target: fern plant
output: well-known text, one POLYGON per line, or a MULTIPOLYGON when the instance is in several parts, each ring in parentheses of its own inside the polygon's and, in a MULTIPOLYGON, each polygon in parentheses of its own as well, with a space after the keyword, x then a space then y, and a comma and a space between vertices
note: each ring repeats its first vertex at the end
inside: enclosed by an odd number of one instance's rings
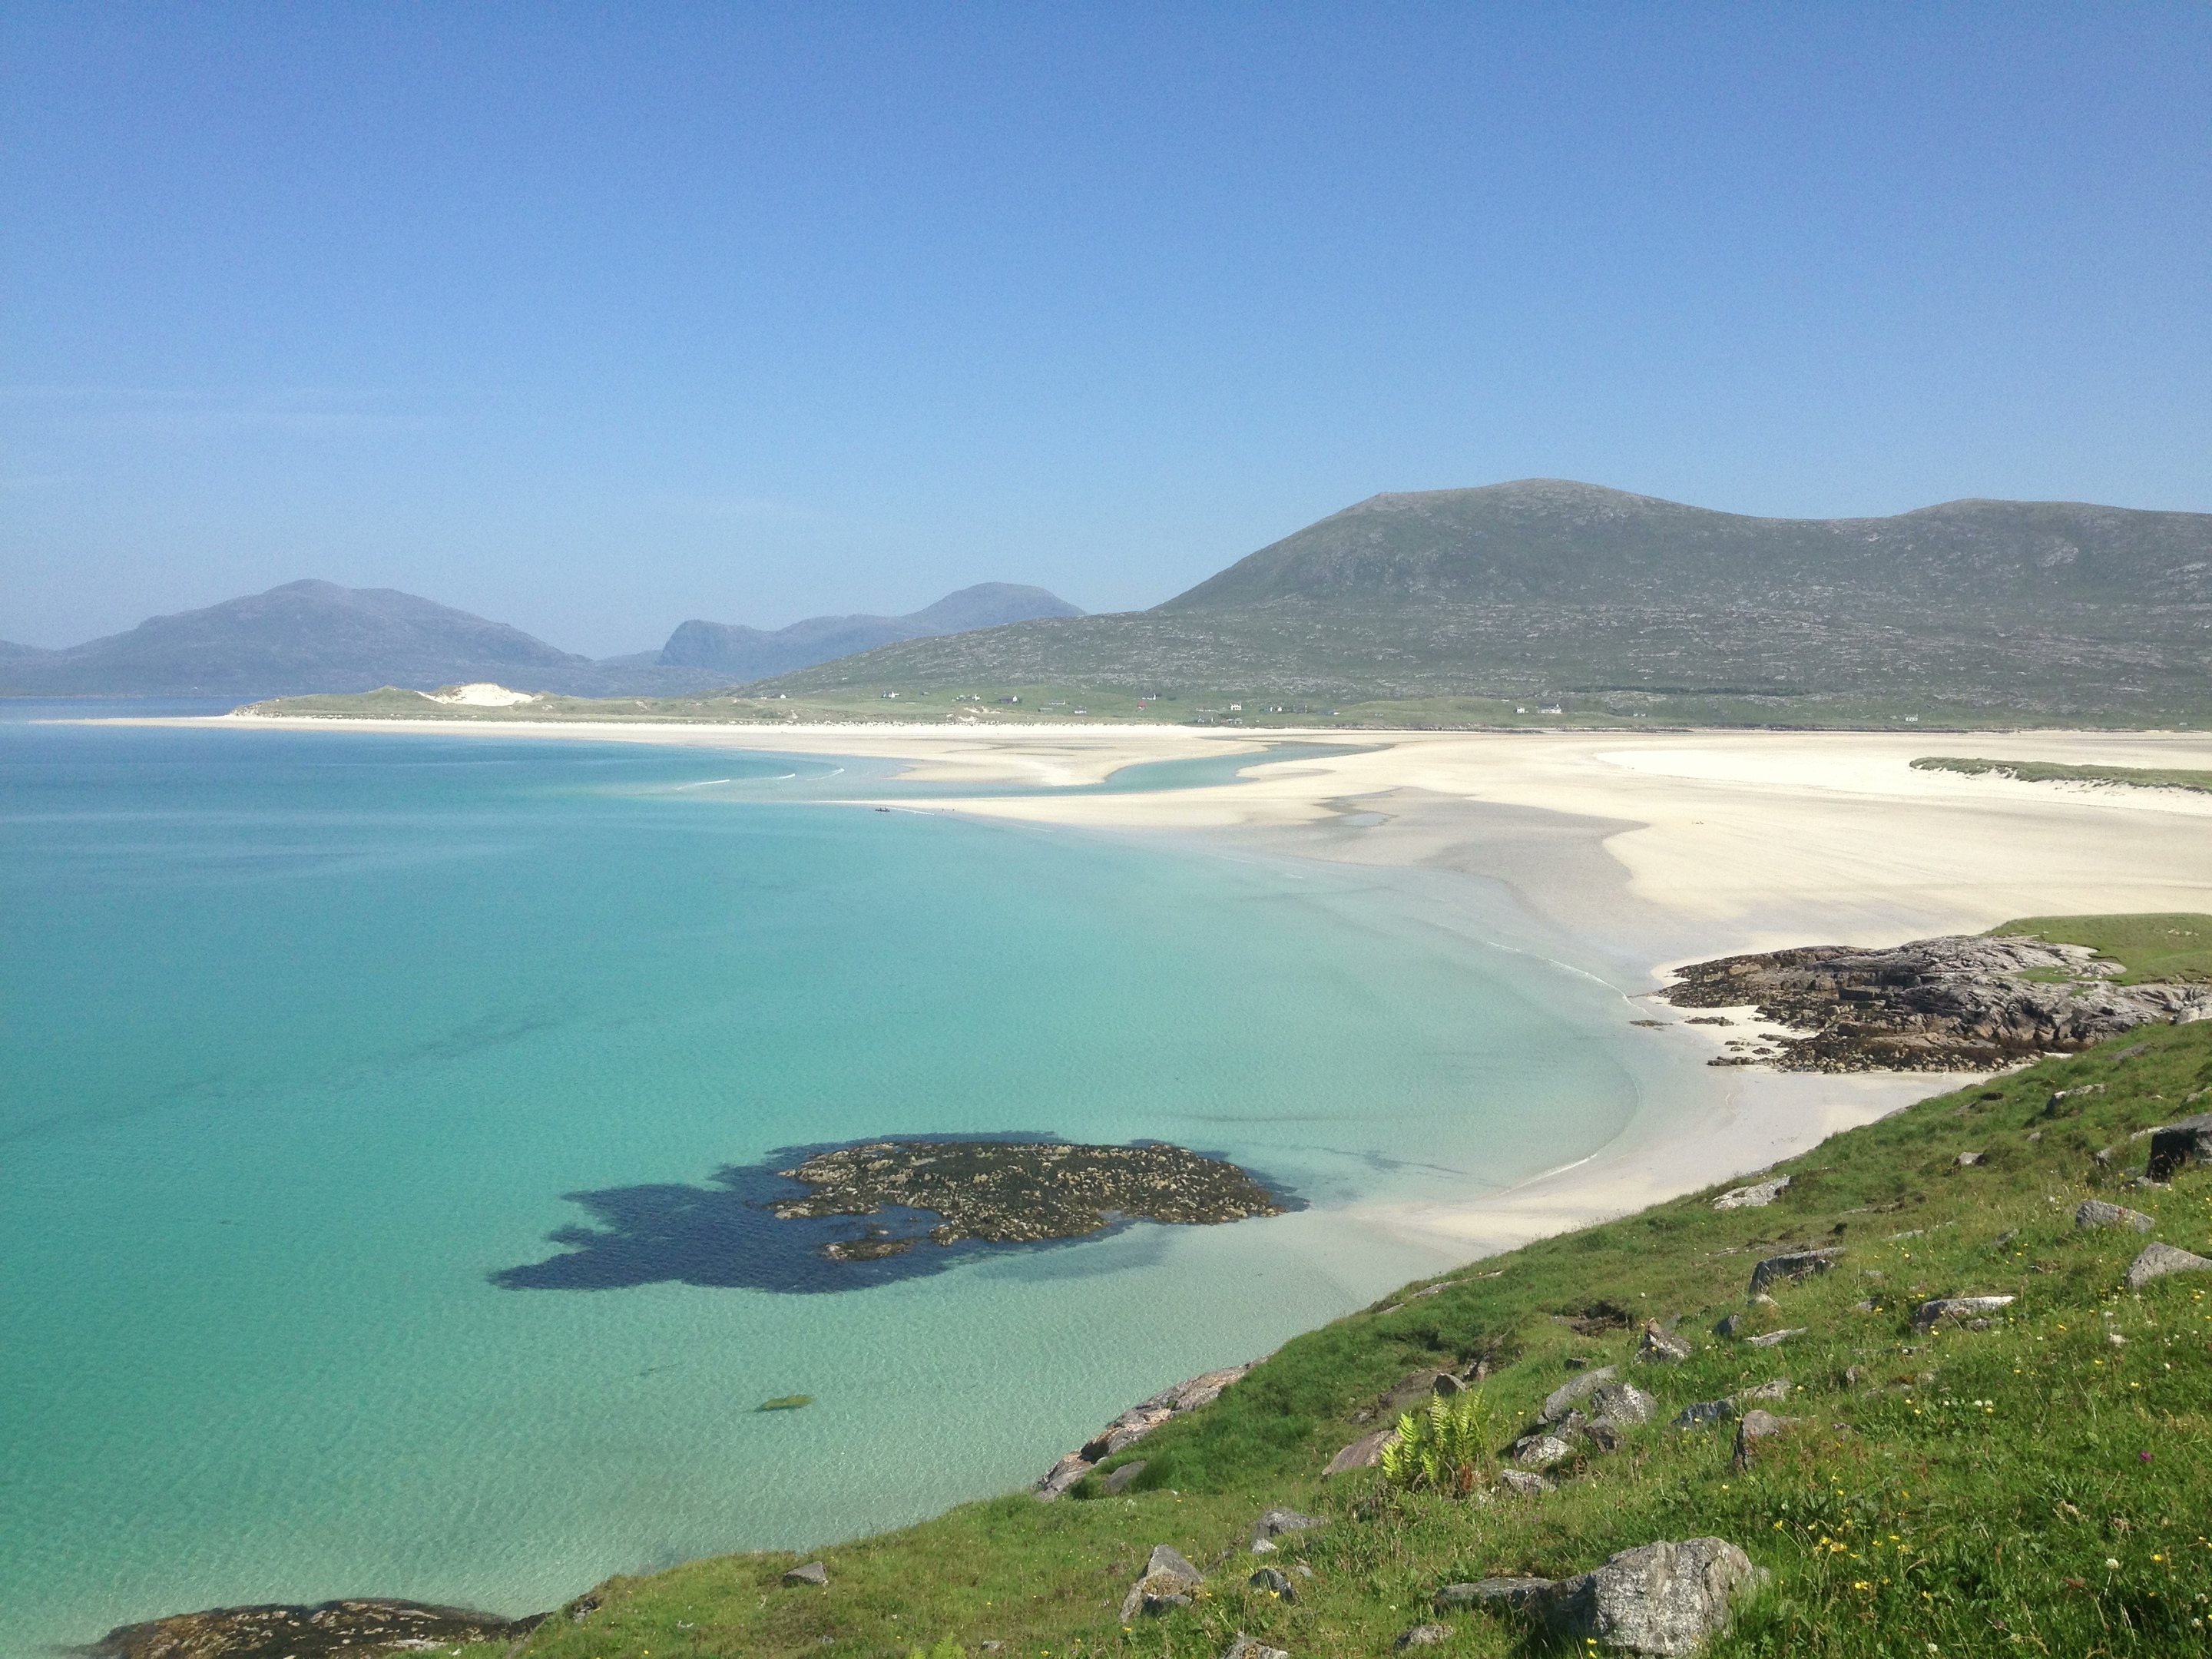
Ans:
POLYGON ((1464 1498, 1483 1481, 1493 1461, 1492 1451, 1498 1426, 1497 1414, 1480 1388, 1433 1399, 1424 1411, 1403 1413, 1397 1423, 1397 1437, 1382 1449, 1380 1465, 1386 1480, 1402 1488, 1430 1490, 1464 1498))

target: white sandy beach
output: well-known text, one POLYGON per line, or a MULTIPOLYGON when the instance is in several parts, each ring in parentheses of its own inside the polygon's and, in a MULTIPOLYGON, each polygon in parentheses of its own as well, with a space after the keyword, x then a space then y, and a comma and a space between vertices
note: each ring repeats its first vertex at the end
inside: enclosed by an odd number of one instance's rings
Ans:
MULTIPOLYGON (((1255 765, 1237 785, 1146 793, 935 800, 930 808, 1070 828, 1172 836, 1204 848, 1396 868, 1436 884, 1470 876, 1502 883, 1540 923, 1578 944, 1628 994, 1659 984, 1667 964, 1802 943, 1882 944, 1943 933, 1975 932, 2023 915, 2212 910, 2212 795, 1976 777, 1911 769, 1912 757, 1932 754, 2212 769, 2212 736, 2042 732, 1978 735, 1753 732, 1528 733, 1229 732, 1175 726, 953 728, 915 726, 726 726, 289 720, 223 717, 161 723, 281 729, 434 731, 447 736, 635 742, 899 759, 910 776, 958 786, 1093 784, 1130 763, 1258 750, 1274 741, 1340 742, 1366 751, 1255 765)), ((1710 1103, 1696 1118, 1633 1127, 1589 1160, 1496 1195, 1368 1216, 1373 1223, 1485 1253, 1753 1171, 1958 1081, 1942 1077, 1786 1075, 1712 1067, 1710 1103)), ((1718 1037, 1679 1024, 1654 1038, 1710 1052, 1718 1037)))

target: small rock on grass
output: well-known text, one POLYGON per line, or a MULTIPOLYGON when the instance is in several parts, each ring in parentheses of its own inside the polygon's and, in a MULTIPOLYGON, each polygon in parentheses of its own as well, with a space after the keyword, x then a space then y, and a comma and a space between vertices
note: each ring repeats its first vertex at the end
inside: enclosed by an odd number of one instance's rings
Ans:
POLYGON ((1792 1328, 1746 1339, 1747 1346, 1763 1348, 1772 1347, 1796 1336, 1807 1334, 1808 1328, 1792 1328))
POLYGON ((1240 1631, 1222 1659, 1291 1659, 1286 1650, 1268 1646, 1256 1641, 1240 1631))
POLYGON ((1771 1203, 1790 1183, 1790 1176, 1785 1176, 1732 1189, 1712 1200, 1712 1209, 1722 1211, 1744 1207, 1763 1207, 1771 1203))
POLYGON ((1425 1623, 1409 1629, 1396 1638, 1394 1646, 1398 1650, 1439 1644, 1450 1640, 1455 1632, 1452 1626, 1439 1623, 1425 1623))
POLYGON ((1753 1388, 1743 1390, 1733 1398, 1738 1401, 1787 1400, 1790 1396, 1792 1386, 1790 1378, 1781 1376, 1753 1388))
POLYGON ((1384 1429, 1368 1435, 1344 1448, 1333 1456, 1322 1473, 1324 1479, 1354 1469, 1375 1466, 1379 1461, 1383 1448, 1396 1438, 1395 1429, 1384 1429))
POLYGON ((1263 1512, 1254 1523, 1252 1533, 1252 1546, 1255 1549, 1280 1534, 1313 1529, 1327 1525, 1326 1518, 1304 1514, 1292 1510, 1273 1508, 1263 1512))
POLYGON ((1263 1567, 1250 1574, 1247 1581, 1249 1587, 1272 1594, 1287 1603, 1295 1603, 1297 1599, 1295 1590, 1289 1579, 1283 1572, 1270 1567, 1263 1567))
POLYGON ((1757 1442, 1782 1435, 1796 1425, 1797 1419, 1777 1416, 1763 1410, 1754 1409, 1745 1413, 1739 1422, 1733 1458, 1733 1467, 1739 1471, 1748 1469, 1754 1460, 1757 1442))
POLYGON ((787 1584, 805 1584, 826 1588, 828 1577, 824 1564, 817 1560, 793 1567, 781 1574, 782 1582, 787 1584))
POLYGON ((1572 1448, 1565 1441, 1553 1435, 1546 1434, 1529 1437, 1516 1445, 1513 1453, 1514 1460, 1526 1468, 1539 1469, 1547 1468, 1571 1458, 1573 1455, 1572 1448))
POLYGON ((1588 1400, 1596 1419, 1607 1421, 1619 1427, 1637 1426, 1651 1421, 1658 1405, 1653 1396, 1625 1382, 1609 1382, 1591 1391, 1588 1400))
MULTIPOLYGON (((1936 1298, 1921 1304, 1913 1312, 1911 1322, 1917 1329, 1927 1330, 1945 1319, 1962 1319, 1996 1312, 2012 1304, 2015 1298, 2008 1294, 2000 1295, 1936 1298)), ((2167 1248, 2154 1244, 2153 1250, 2167 1248)), ((2202 1264, 2212 1267, 2212 1261, 2202 1264)))
POLYGON ((2212 1270, 2212 1261, 2162 1243, 2154 1243, 2146 1247, 2127 1270, 2126 1281, 2130 1290, 2136 1290, 2154 1279, 2177 1272, 2212 1270))
POLYGON ((1646 1323, 1635 1358, 1641 1363, 1677 1363, 1689 1359, 1692 1354, 1692 1346, 1685 1340, 1664 1330, 1656 1321, 1646 1323))
POLYGON ((1788 1253, 1763 1260, 1755 1266, 1749 1283, 1749 1294, 1756 1296, 1771 1284, 1800 1279, 1830 1270, 1844 1254, 1844 1247, 1828 1247, 1788 1253))
POLYGON ((1139 1459, 1121 1465, 1104 1477, 1101 1484, 1104 1492, 1110 1494, 1117 1494, 1141 1474, 1146 1466, 1146 1461, 1139 1459))
POLYGON ((1517 1495, 1531 1497, 1543 1494, 1555 1489, 1553 1483, 1540 1474, 1527 1470, 1507 1468, 1499 1470, 1498 1480, 1499 1484, 1517 1495))
POLYGON ((1470 1583, 1447 1584, 1437 1592, 1432 1603, 1437 1612, 1471 1607, 1481 1607, 1521 1612, 1533 1608, 1554 1586, 1553 1580, 1528 1577, 1493 1577, 1470 1583))
POLYGON ((2144 1234, 2153 1232, 2156 1224, 2154 1218, 2141 1212, 2095 1199, 2084 1201, 2075 1212, 2074 1219, 2076 1228, 2098 1228, 2125 1226, 2144 1234))

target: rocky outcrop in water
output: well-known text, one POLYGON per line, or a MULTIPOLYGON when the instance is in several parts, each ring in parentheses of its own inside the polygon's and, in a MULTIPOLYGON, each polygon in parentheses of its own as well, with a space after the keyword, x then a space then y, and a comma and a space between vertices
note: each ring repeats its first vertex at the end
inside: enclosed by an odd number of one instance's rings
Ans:
MULTIPOLYGON (((1284 1207, 1257 1180, 1232 1164, 1163 1143, 1126 1146, 1015 1142, 881 1141, 823 1152, 781 1174, 813 1188, 805 1197, 777 1201, 769 1206, 780 1218, 875 1214, 887 1206, 931 1212, 941 1218, 925 1236, 942 1246, 973 1237, 996 1244, 1079 1237, 1102 1230, 1116 1216, 1182 1224, 1219 1223, 1284 1213, 1284 1207)), ((918 1237, 875 1226, 862 1239, 832 1243, 823 1252, 836 1260, 867 1260, 902 1253, 919 1241, 918 1237)))
POLYGON ((115 1628, 83 1651, 95 1659, 322 1659, 325 1655, 367 1659, 367 1656, 520 1639, 545 1615, 512 1620, 468 1610, 382 1599, 354 1599, 310 1606, 262 1605, 213 1609, 115 1628))
POLYGON ((1870 1070, 1988 1071, 2048 1053, 2071 1052, 2143 1024, 2185 1022, 2212 1016, 2212 987, 2176 984, 2115 985, 2118 965, 2096 960, 2089 948, 2015 937, 1952 936, 1915 941, 1887 949, 1814 946, 1723 958, 1681 968, 1680 981, 1656 994, 1678 1007, 1714 1008, 1755 1006, 1759 1018, 1806 1036, 1768 1038, 1710 1063, 1719 1065, 1771 1064, 1782 1070, 1840 1072, 1870 1070))

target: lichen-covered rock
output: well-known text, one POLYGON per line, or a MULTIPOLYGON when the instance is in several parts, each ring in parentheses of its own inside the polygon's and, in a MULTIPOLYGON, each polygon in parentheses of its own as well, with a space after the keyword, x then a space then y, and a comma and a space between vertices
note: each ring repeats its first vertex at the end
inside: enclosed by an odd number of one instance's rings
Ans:
POLYGON ((1540 1419, 1547 1424, 1559 1422, 1585 1396, 1601 1385, 1617 1378, 1617 1367, 1607 1365, 1583 1372, 1553 1391, 1544 1402, 1540 1413, 1540 1419))
POLYGON ((2077 1207, 2073 1218, 2077 1228, 2101 1228, 2124 1226, 2144 1234, 2153 1232, 2156 1224, 2154 1218, 2141 1212, 2099 1200, 2089 1199, 2077 1207))
POLYGON ((1771 1348, 1796 1337, 1808 1334, 1808 1328, 1790 1328, 1747 1338, 1747 1346, 1760 1348, 1771 1348))
POLYGON ((1267 1646, 1239 1632, 1222 1659, 1291 1659, 1287 1650, 1267 1646))
POLYGON ((2015 1298, 2011 1294, 1936 1298, 1923 1303, 1912 1312, 1911 1322, 1917 1328, 1927 1330, 1945 1319, 1961 1319, 1991 1314, 2012 1304, 2015 1298))
POLYGON ((1740 1391, 1733 1399, 1739 1403, 1750 1401, 1784 1401, 1790 1397, 1792 1389, 1791 1378, 1784 1376, 1774 1378, 1765 1383, 1740 1391))
POLYGON ((1438 1623, 1425 1623, 1409 1629, 1396 1638, 1394 1646, 1399 1650, 1438 1644, 1449 1641, 1455 1632, 1452 1626, 1438 1623))
POLYGON ((1534 1497, 1555 1490, 1554 1483, 1540 1474, 1521 1469, 1504 1468, 1498 1472, 1498 1481, 1500 1486, 1519 1496, 1534 1497))
POLYGON ((1262 1567, 1251 1573, 1247 1579, 1248 1587, 1262 1591, 1289 1603, 1295 1603, 1297 1598, 1294 1588, 1287 1576, 1273 1567, 1262 1567))
POLYGON ((2212 1270, 2212 1261, 2162 1243, 2154 1243, 2146 1247, 2127 1270, 2126 1281, 2130 1290, 2138 1290, 2154 1279, 2177 1272, 2212 1270))
POLYGON ((1587 1401, 1593 1422, 1604 1421, 1622 1428, 1642 1425, 1651 1421, 1658 1407, 1653 1396, 1623 1381, 1609 1381, 1589 1392, 1587 1401))
POLYGON ((1204 1583, 1203 1576, 1174 1548, 1164 1544, 1153 1547, 1144 1574, 1132 1585, 1121 1607, 1121 1618, 1125 1623, 1139 1615, 1157 1615, 1173 1607, 1188 1607, 1194 1593, 1204 1583))
POLYGON ((1550 1433, 1528 1436, 1516 1444, 1511 1452, 1513 1461, 1525 1468, 1540 1470, 1551 1468, 1573 1457, 1573 1449, 1564 1440, 1550 1433))
POLYGON ((1635 1357, 1638 1361, 1647 1364, 1677 1363, 1687 1360, 1692 1356, 1692 1346, 1686 1340, 1665 1330, 1656 1322, 1650 1322, 1644 1328, 1635 1357))
POLYGON ((1764 1576, 1735 1546, 1718 1538, 1706 1537, 1676 1542, 1663 1540, 1618 1553, 1598 1569, 1559 1581, 1536 1604, 1546 1625, 1558 1635, 1626 1652, 1664 1656, 1692 1655, 1727 1626, 1735 1601, 1762 1583, 1764 1576))
POLYGON ((1790 1184, 1791 1177, 1784 1176, 1733 1189, 1713 1200, 1711 1208, 1723 1211, 1743 1207, 1764 1207, 1772 1203, 1790 1184))

